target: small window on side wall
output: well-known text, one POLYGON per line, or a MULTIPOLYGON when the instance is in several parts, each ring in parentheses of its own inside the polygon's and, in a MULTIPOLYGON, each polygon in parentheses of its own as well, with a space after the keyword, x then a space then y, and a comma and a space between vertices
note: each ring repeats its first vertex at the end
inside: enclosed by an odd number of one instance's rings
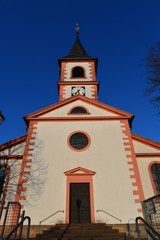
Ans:
POLYGON ((72 71, 72 78, 84 78, 84 69, 81 67, 74 67, 72 71))
POLYGON ((3 194, 6 180, 8 172, 8 168, 5 166, 0 166, 0 199, 1 199, 3 194))
POLYGON ((83 114, 87 113, 86 109, 85 109, 82 107, 76 107, 72 109, 71 112, 73 114, 83 114))
POLYGON ((152 164, 151 169, 152 176, 153 178, 154 184, 157 194, 160 194, 160 164, 156 163, 154 164, 152 164))

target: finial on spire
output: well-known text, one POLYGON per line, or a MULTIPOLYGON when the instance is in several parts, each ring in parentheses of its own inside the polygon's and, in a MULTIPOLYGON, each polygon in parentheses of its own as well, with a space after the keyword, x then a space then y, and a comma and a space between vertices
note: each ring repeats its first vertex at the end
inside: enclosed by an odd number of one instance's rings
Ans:
POLYGON ((77 36, 79 36, 79 30, 80 28, 78 23, 76 23, 76 28, 75 28, 77 36))

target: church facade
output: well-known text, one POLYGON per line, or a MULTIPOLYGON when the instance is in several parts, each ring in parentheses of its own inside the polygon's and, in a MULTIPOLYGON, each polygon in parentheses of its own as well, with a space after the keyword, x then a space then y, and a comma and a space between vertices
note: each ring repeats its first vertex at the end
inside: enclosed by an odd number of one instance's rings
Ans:
POLYGON ((160 193, 160 144, 135 134, 131 133, 131 127, 134 117, 134 115, 98 101, 98 93, 99 83, 96 78, 98 59, 88 56, 80 41, 78 32, 76 40, 72 47, 68 56, 58 59, 60 74, 60 81, 58 82, 59 102, 39 110, 24 117, 28 130, 26 135, 0 145, 0 162, 1 192, 1 201, 19 201, 32 220, 32 224, 39 224, 39 222, 51 215, 57 213, 52 217, 46 220, 43 224, 68 223, 93 223, 97 222, 116 223, 127 223, 137 217, 143 215, 142 210, 141 201, 154 195, 160 193))

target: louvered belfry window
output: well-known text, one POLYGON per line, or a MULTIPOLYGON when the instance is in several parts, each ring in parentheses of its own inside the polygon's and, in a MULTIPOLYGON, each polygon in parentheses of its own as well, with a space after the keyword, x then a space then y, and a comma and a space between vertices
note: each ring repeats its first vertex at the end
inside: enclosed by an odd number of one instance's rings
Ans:
POLYGON ((6 166, 0 166, 0 200, 4 191, 4 188, 6 179, 8 172, 8 170, 6 166))

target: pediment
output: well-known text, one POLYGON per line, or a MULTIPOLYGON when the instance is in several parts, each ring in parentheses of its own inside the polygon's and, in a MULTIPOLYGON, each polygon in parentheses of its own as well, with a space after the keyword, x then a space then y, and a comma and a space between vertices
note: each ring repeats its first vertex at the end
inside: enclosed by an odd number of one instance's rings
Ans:
POLYGON ((95 173, 95 172, 81 167, 77 167, 77 168, 72 169, 68 171, 64 172, 64 174, 68 176, 69 175, 94 175, 95 173))
POLYGON ((82 96, 75 96, 70 98, 69 98, 52 105, 25 116, 24 119, 27 122, 33 119, 40 120, 40 121, 48 119, 48 120, 60 118, 74 118, 87 118, 87 119, 96 117, 105 118, 125 118, 130 119, 132 120, 134 116, 131 114, 121 110, 108 105, 102 103, 96 100, 93 100, 89 98, 82 96), (79 107, 79 106, 84 108, 88 110, 86 114, 71 114, 71 109, 75 107, 79 107))

